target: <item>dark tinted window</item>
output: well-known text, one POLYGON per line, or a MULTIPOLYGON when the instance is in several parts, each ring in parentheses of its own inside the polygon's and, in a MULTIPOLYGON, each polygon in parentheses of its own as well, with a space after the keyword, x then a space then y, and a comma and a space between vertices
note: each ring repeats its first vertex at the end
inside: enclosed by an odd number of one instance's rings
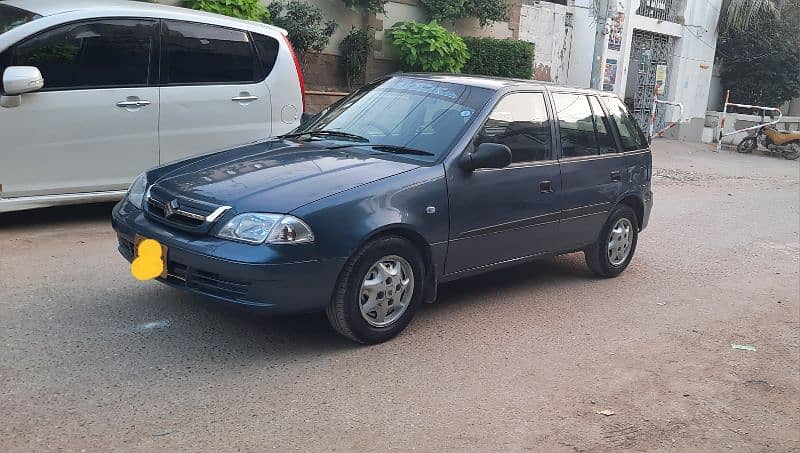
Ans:
POLYGON ((257 49, 258 54, 261 64, 261 70, 258 79, 260 80, 269 75, 273 68, 278 55, 279 45, 278 41, 271 37, 254 33, 252 33, 252 37, 257 49))
POLYGON ((614 153, 618 151, 608 121, 600 104, 596 97, 590 95, 589 99, 593 113, 593 117, 597 134, 597 138, 601 154, 610 153, 614 153))
POLYGON ((616 125, 624 151, 633 151, 646 148, 648 147, 646 138, 631 115, 629 114, 621 100, 617 98, 603 97, 603 101, 610 115, 612 120, 616 125))
POLYGON ((213 83, 219 84, 249 82, 256 81, 261 70, 254 55, 253 47, 246 32, 202 24, 166 21, 163 41, 164 57, 162 61, 162 76, 164 83, 175 84, 213 83))
POLYGON ((132 20, 101 20, 71 24, 53 29, 36 36, 14 47, 13 65, 38 67, 44 78, 44 89, 49 90, 147 85, 149 79, 151 52, 156 36, 156 21, 132 20))
POLYGON ((556 93, 553 96, 559 122, 562 151, 563 157, 573 157, 594 155, 598 154, 598 150, 592 114, 587 97, 583 95, 556 93))
POLYGON ((500 143, 509 147, 512 152, 513 163, 546 160, 551 159, 551 131, 543 93, 516 93, 504 97, 496 105, 477 137, 476 144, 485 143, 500 143))
POLYGON ((41 16, 26 10, 6 5, 0 4, 0 35, 16 27, 41 17, 41 16))

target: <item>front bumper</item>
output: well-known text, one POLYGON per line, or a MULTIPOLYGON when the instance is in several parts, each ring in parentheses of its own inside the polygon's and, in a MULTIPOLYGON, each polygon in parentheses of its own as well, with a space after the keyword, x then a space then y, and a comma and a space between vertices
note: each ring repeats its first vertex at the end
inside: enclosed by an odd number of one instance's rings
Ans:
POLYGON ((271 313, 291 313, 321 311, 327 306, 333 293, 339 273, 347 258, 321 259, 313 258, 313 245, 290 245, 273 247, 265 245, 254 246, 206 236, 198 237, 162 225, 146 218, 144 213, 123 200, 113 209, 112 224, 118 236, 119 252, 130 262, 134 257, 133 243, 136 235, 157 240, 168 247, 167 264, 167 277, 156 279, 168 285, 200 294, 222 301, 253 307, 271 313))

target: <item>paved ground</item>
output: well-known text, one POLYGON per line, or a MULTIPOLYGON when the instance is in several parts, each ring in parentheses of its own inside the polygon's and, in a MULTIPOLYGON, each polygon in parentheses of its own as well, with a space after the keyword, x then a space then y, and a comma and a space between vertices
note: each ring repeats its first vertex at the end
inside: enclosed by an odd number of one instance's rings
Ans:
POLYGON ((117 252, 108 219, 110 206, 50 210, 0 217, 0 450, 127 450, 140 449, 302 450, 413 450, 428 451, 670 449, 688 450, 787 451, 800 449, 800 165, 775 158, 710 152, 702 146, 660 141, 655 154, 655 210, 630 269, 616 280, 596 280, 589 275, 579 254, 498 272, 443 287, 439 303, 425 307, 410 328, 396 340, 374 347, 358 347, 334 335, 323 316, 266 319, 253 317, 155 283, 135 283, 117 252), (758 351, 732 350, 731 343, 756 346, 758 351), (615 416, 596 414, 608 408, 615 416))

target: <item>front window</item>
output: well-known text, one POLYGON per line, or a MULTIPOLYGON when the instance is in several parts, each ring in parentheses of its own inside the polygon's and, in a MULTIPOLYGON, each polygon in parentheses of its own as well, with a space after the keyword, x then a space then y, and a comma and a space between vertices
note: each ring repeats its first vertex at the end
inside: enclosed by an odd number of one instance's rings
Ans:
POLYGON ((18 8, 6 5, 0 5, 0 35, 16 27, 41 17, 40 15, 18 8))
MULTIPOLYGON (((375 152, 403 154, 407 157, 432 162, 442 156, 463 133, 492 95, 493 90, 451 83, 407 77, 393 77, 381 83, 366 86, 328 109, 317 120, 297 131, 308 133, 320 131, 336 132, 353 135, 354 145, 364 146, 375 152), (355 140, 359 135, 362 140, 355 140)), ((344 136, 327 135, 328 139, 349 140, 344 136)))
POLYGON ((512 153, 512 163, 521 163, 547 160, 551 159, 551 134, 550 123, 543 93, 513 93, 501 99, 490 114, 488 119, 477 135, 475 145, 483 143, 499 143, 508 146, 512 153))
POLYGON ((35 66, 40 70, 45 81, 44 90, 66 90, 148 85, 152 50, 157 41, 157 22, 153 20, 123 19, 105 19, 69 24, 49 30, 23 42, 14 48, 12 64, 16 66, 35 66))

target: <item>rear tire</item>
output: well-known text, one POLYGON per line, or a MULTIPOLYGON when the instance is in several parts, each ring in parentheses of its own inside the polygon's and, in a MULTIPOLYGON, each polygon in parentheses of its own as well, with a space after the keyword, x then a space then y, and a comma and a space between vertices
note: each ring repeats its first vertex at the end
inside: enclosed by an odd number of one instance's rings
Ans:
POLYGON ((757 147, 757 141, 754 136, 750 136, 745 138, 741 141, 737 147, 737 151, 740 153, 752 153, 757 147))
POLYGON ((409 324, 421 302, 424 294, 425 269, 420 251, 408 240, 395 236, 388 236, 371 241, 358 250, 345 266, 340 276, 331 302, 325 311, 330 323, 338 333, 354 341, 364 344, 375 344, 384 342, 396 336, 409 324))
POLYGON ((598 276, 605 278, 616 277, 625 270, 633 258, 638 238, 638 221, 635 213, 631 207, 620 203, 611 213, 601 231, 596 243, 584 251, 586 262, 591 271, 598 276))

